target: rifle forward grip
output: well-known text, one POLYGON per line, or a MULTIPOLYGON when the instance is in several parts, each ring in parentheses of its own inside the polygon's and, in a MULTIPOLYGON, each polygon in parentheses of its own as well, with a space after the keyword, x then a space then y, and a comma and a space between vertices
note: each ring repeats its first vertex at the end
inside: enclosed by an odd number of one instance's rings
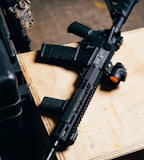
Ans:
POLYGON ((73 21, 72 25, 71 23, 67 29, 68 33, 72 33, 81 37, 83 38, 87 37, 85 36, 88 35, 88 32, 93 29, 91 29, 91 28, 87 26, 82 24, 75 21, 74 23, 73 21))

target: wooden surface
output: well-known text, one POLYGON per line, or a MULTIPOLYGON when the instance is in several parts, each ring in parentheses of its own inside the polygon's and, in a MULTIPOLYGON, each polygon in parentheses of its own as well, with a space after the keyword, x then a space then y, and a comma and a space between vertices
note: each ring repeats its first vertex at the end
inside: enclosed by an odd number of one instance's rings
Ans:
MULTIPOLYGON (((144 28, 139 29, 123 33, 124 39, 123 45, 113 58, 113 62, 119 61, 123 63, 127 69, 128 73, 127 79, 125 83, 121 83, 118 89, 111 92, 106 92, 102 91, 98 88, 79 126, 78 131, 78 137, 74 145, 68 148, 65 152, 56 154, 59 160, 108 160, 125 155, 144 148, 144 131, 143 127, 144 119, 144 95, 143 91, 144 87, 144 28)), ((30 88, 36 104, 39 105, 43 97, 46 96, 64 99, 70 98, 70 97, 74 90, 74 86, 73 85, 77 77, 75 73, 60 67, 52 66, 51 65, 35 63, 34 61, 36 53, 34 52, 17 55, 22 69, 28 84, 30 88)), ((54 122, 50 118, 42 117, 44 123, 47 130, 49 134, 54 126, 54 122)))

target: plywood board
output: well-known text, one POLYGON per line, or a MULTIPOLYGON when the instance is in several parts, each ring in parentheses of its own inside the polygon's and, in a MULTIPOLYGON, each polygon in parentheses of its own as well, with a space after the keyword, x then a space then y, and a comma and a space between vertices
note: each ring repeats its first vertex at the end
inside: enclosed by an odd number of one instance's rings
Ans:
MULTIPOLYGON (((144 148, 144 131, 143 127, 144 117, 144 96, 143 92, 144 86, 144 28, 139 29, 123 33, 124 39, 123 45, 121 47, 114 56, 112 60, 115 62, 119 61, 123 63, 127 69, 128 75, 125 83, 121 83, 118 89, 110 92, 106 92, 102 91, 98 88, 95 93, 91 102, 78 128, 78 137, 74 145, 70 147, 64 152, 57 154, 58 160, 108 160, 140 150, 144 148)), ((44 96, 54 97, 56 98, 65 99, 69 98, 74 91, 74 83, 77 78, 77 74, 73 72, 60 67, 53 66, 45 64, 36 63, 35 60, 36 52, 30 52, 28 53, 18 55, 19 62, 36 103, 38 107, 44 96)), ((42 117, 43 121, 48 132, 50 134, 54 126, 54 121, 46 117, 42 117)))

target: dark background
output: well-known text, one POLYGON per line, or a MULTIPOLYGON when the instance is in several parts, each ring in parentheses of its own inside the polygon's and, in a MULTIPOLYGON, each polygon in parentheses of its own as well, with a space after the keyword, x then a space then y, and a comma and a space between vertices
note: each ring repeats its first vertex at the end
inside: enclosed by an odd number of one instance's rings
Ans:
MULTIPOLYGON (((33 13, 34 23, 33 28, 28 31, 28 33, 32 41, 32 50, 36 50, 40 49, 42 43, 63 44, 69 43, 77 41, 80 37, 67 33, 67 28, 73 21, 77 21, 87 25, 92 28, 96 30, 99 29, 103 29, 111 27, 112 22, 106 5, 104 0, 30 0, 32 4, 31 7, 32 15, 33 13)), ((139 28, 144 26, 144 0, 139 0, 139 2, 134 8, 128 20, 125 24, 122 29, 122 31, 126 31, 139 28)))

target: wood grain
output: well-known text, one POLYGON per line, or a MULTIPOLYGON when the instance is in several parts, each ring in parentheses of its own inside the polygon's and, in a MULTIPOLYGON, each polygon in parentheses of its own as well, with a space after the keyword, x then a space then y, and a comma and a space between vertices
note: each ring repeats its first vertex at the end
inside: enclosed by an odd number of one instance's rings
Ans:
MULTIPOLYGON (((111 92, 106 92, 102 91, 98 88, 82 120, 78 129, 78 137, 74 145, 70 147, 64 152, 57 154, 58 160, 108 160, 137 151, 138 150, 144 149, 144 131, 143 127, 144 117, 144 93, 143 95, 144 84, 144 28, 139 29, 123 33, 124 39, 123 45, 115 54, 112 60, 114 63, 118 61, 122 62, 126 66, 128 73, 128 75, 125 83, 121 83, 118 89, 111 92)), ((37 105, 38 106, 40 104, 43 97, 46 96, 64 99, 70 98, 71 95, 74 91, 74 83, 77 78, 77 74, 73 72, 60 67, 52 66, 51 65, 35 63, 34 59, 36 54, 35 52, 26 53, 18 55, 18 57, 21 67, 31 91, 37 105)), ((48 132, 50 134, 54 124, 53 120, 42 116, 43 121, 48 132)))

